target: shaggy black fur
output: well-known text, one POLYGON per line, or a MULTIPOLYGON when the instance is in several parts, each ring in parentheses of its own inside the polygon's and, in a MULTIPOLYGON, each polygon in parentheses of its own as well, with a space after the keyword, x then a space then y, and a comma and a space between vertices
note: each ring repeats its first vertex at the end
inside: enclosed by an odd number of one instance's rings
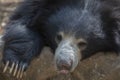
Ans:
POLYGON ((120 0, 24 0, 21 4, 16 10, 10 18, 8 25, 6 26, 5 33, 3 39, 5 42, 5 46, 3 52, 3 62, 6 63, 6 61, 10 61, 10 63, 19 63, 19 67, 25 65, 26 65, 26 68, 34 57, 40 53, 44 46, 48 46, 53 50, 53 54, 57 46, 55 39, 59 31, 60 32, 61 31, 67 34, 70 32, 71 34, 75 34, 76 39, 77 38, 83 38, 88 41, 87 42, 87 47, 82 53, 82 59, 84 59, 92 55, 97 52, 102 51, 113 51, 119 54, 120 50, 120 0))

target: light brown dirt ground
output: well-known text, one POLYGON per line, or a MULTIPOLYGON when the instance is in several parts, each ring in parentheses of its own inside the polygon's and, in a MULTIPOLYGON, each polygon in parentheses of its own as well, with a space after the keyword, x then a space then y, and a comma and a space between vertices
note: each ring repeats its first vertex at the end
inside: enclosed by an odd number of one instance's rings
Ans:
MULTIPOLYGON (((22 80, 120 80, 120 57, 117 56, 113 54, 107 54, 101 53, 103 52, 96 54, 98 55, 92 56, 92 57, 81 62, 73 73, 68 75, 61 75, 56 72, 54 64, 54 57, 50 51, 49 48, 45 48, 42 52, 42 53, 38 58, 34 59, 32 63, 26 73, 26 74, 22 80)), ((16 7, 18 1, 16 0, 0 0, 0 26, 3 27, 7 21, 9 14, 15 9, 15 5, 16 7)), ((7 72, 3 74, 2 71, 2 69, 4 68, 0 67, 0 80, 20 80, 13 77, 7 72)), ((1 28, 0 33, 2 33, 3 32, 1 28)), ((1 53, 0 56, 1 58, 1 53)))

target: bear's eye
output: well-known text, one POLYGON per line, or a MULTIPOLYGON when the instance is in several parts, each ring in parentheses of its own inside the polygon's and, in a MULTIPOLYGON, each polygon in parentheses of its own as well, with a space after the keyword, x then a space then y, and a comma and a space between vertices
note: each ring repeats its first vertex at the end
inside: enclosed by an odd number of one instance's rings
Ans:
POLYGON ((59 43, 62 39, 62 35, 60 34, 59 33, 56 37, 56 42, 59 43))
POLYGON ((87 43, 85 42, 80 42, 79 41, 78 46, 80 49, 85 49, 87 45, 87 43))

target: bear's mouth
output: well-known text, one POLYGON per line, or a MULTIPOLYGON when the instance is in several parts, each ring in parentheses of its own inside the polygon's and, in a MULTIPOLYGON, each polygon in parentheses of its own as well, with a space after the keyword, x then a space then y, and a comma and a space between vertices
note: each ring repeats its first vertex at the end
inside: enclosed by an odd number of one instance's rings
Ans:
POLYGON ((65 75, 69 73, 70 73, 71 67, 68 68, 67 65, 62 65, 62 67, 59 66, 58 68, 58 72, 61 74, 65 74, 65 75))
POLYGON ((64 70, 59 70, 60 75, 61 74, 65 74, 65 75, 71 72, 68 70, 62 69, 64 70))

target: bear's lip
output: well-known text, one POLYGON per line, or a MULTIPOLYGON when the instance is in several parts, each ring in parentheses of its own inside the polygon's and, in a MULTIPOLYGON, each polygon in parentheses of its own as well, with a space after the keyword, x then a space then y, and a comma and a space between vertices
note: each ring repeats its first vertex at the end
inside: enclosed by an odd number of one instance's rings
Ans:
POLYGON ((61 74, 65 74, 65 75, 69 73, 69 70, 62 69, 64 70, 59 70, 60 75, 61 74))

